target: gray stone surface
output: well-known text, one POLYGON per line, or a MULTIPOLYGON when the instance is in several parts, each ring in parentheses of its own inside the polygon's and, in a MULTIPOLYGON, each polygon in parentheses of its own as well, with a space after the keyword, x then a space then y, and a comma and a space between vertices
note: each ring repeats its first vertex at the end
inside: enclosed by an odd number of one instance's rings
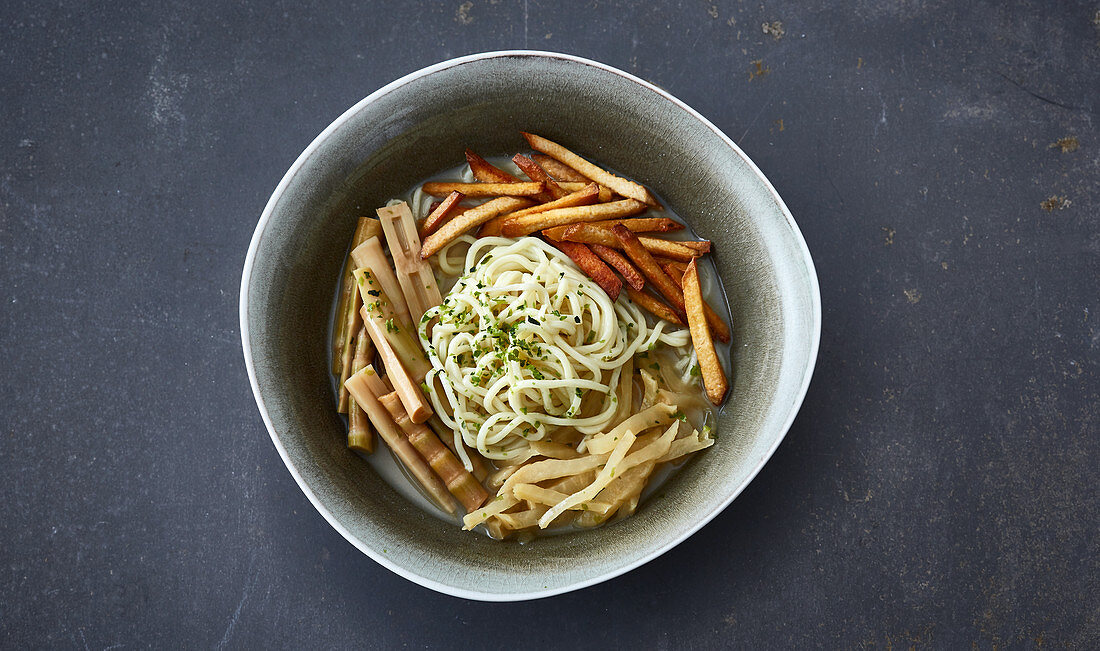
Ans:
POLYGON ((0 506, 0 642, 5 646, 411 646, 514 643, 653 646, 1004 647, 1099 645, 1098 490, 1100 204, 1100 17, 1095 3, 806 2, 560 3, 485 1, 351 6, 334 3, 139 3, 93 7, 67 3, 7 2, 0 6, 0 346, 0 454, 4 499, 0 506), (539 602, 491 606, 437 595, 390 574, 352 548, 316 514, 282 465, 255 409, 239 350, 236 294, 246 246, 266 198, 292 160, 329 121, 372 90, 409 71, 461 53, 526 46, 564 51, 605 61, 659 84, 692 105, 738 141, 775 184, 800 223, 818 267, 825 313, 816 379, 788 439, 749 489, 713 523, 663 558, 604 585, 539 602), (1076 136, 1075 152, 1051 144, 1076 136))

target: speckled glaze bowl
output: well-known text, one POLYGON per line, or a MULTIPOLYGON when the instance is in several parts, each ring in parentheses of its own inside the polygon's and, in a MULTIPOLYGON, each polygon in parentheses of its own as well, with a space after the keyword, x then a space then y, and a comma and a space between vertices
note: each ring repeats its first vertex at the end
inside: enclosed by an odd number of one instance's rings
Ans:
POLYGON ((600 63, 555 53, 508 50, 457 58, 412 73, 372 93, 330 124, 297 159, 275 190, 261 216, 247 254, 241 286, 240 315, 244 354, 252 389, 272 439, 291 474, 320 513, 345 538, 381 565, 423 586, 459 597, 497 601, 532 599, 577 589, 620 575, 671 549, 721 512, 754 477, 781 442, 805 395, 817 354, 821 314, 817 280, 809 252, 790 212, 762 173, 728 137, 688 106, 647 82, 600 63), (632 518, 593 530, 543 537, 522 545, 460 530, 411 504, 345 447, 345 427, 335 412, 326 354, 326 331, 337 279, 356 220, 423 177, 461 162, 467 145, 486 155, 525 150, 519 130, 540 133, 654 189, 703 237, 714 241, 714 258, 731 306, 733 334, 731 394, 718 420, 717 444, 685 465, 663 488, 664 499, 645 502, 632 518))

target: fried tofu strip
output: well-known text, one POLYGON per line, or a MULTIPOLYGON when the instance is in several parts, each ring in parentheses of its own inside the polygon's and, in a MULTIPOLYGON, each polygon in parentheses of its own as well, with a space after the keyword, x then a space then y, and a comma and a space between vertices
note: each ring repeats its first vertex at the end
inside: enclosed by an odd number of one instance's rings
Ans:
POLYGON ((637 291, 630 287, 627 287, 627 293, 630 299, 639 306, 660 318, 680 326, 686 325, 684 321, 673 309, 653 295, 643 291, 637 291))
POLYGON ((689 245, 690 241, 670 240, 638 234, 637 239, 644 247, 654 255, 666 257, 683 262, 687 262, 705 253, 689 245))
POLYGON ((558 209, 531 215, 510 218, 503 223, 501 229, 504 235, 510 237, 518 237, 556 226, 573 223, 600 221, 637 214, 645 209, 645 204, 633 199, 626 199, 609 203, 558 209))
POLYGON ((447 244, 471 229, 478 226, 499 215, 521 209, 531 205, 530 200, 514 197, 498 197, 478 206, 471 208, 465 212, 449 221, 424 240, 420 256, 425 259, 436 253, 447 244))
POLYGON ((699 256, 705 253, 710 253, 710 240, 677 240, 676 243, 680 245, 699 252, 699 256))
POLYGON ((497 236, 501 235, 501 226, 507 219, 545 212, 556 209, 587 205, 594 203, 598 198, 598 186, 590 183, 580 190, 566 195, 559 199, 498 216, 484 223, 478 231, 478 237, 497 236))
POLYGON ((640 271, 615 249, 598 244, 593 244, 588 247, 619 273, 627 284, 634 289, 639 291, 643 289, 645 282, 644 278, 640 271))
POLYGON ((687 316, 693 344, 700 367, 706 394, 714 405, 721 405, 728 390, 728 382, 716 352, 705 313, 700 283, 696 264, 693 260, 688 265, 683 282, 687 316))
POLYGON ((622 244, 623 249, 632 262, 639 267, 648 280, 658 292, 662 294, 672 307, 680 314, 684 314, 684 302, 683 293, 662 268, 656 262, 651 254, 638 240, 636 235, 621 225, 615 225, 611 230, 622 244))
POLYGON ((609 228, 617 224, 623 225, 633 232, 637 233, 654 232, 671 232, 683 229, 684 225, 667 217, 644 217, 640 218, 635 218, 616 220, 610 220, 590 223, 593 227, 609 228))
POLYGON ((557 181, 586 183, 590 180, 579 172, 558 160, 544 154, 536 153, 531 158, 537 163, 549 174, 557 181))
POLYGON ((546 190, 543 183, 535 182, 494 183, 436 182, 429 182, 422 185, 422 190, 427 194, 434 196, 446 196, 455 191, 460 192, 469 197, 531 196, 540 194, 546 190))
POLYGON ((472 173, 477 181, 487 183, 514 183, 519 181, 518 178, 494 166, 470 149, 465 149, 465 156, 472 173))
POLYGON ((466 197, 460 192, 456 191, 448 195, 446 199, 430 211, 429 215, 424 219, 419 228, 419 237, 422 239, 435 232, 444 223, 461 212, 458 204, 466 197))
MULTIPOLYGON (((619 224, 636 233, 651 232, 668 232, 682 229, 683 225, 668 218, 634 218, 607 220, 582 224, 574 224, 559 226, 548 229, 549 233, 543 233, 553 239, 562 240, 567 229, 573 226, 585 226, 578 231, 587 233, 594 228, 604 229, 609 232, 604 236, 609 243, 615 240, 608 230, 614 225, 619 224)), ((601 237, 594 234, 592 237, 601 237)))
POLYGON ((666 271, 674 280, 678 278, 682 281, 682 277, 686 270, 686 263, 666 258, 655 258, 655 259, 666 271))
POLYGON ((621 195, 652 206, 658 205, 656 200, 650 192, 642 185, 615 175, 588 161, 564 147, 545 138, 525 132, 521 132, 531 147, 535 150, 548 155, 576 170, 586 177, 613 190, 621 195))
MULTIPOLYGON (((613 248, 622 249, 623 245, 614 235, 609 228, 604 228, 596 226, 591 223, 575 223, 567 225, 551 228, 543 233, 551 239, 555 239, 590 244, 600 244, 613 248)), ((637 240, 654 255, 665 257, 686 262, 697 257, 701 254, 686 246, 682 246, 680 241, 673 241, 660 238, 638 235, 637 240)))
POLYGON ((569 193, 560 187, 539 165, 529 158, 521 154, 516 154, 512 159, 513 163, 518 167, 533 181, 543 183, 545 187, 545 193, 539 197, 544 201, 550 201, 562 198, 569 193))
MULTIPOLYGON (((558 182, 558 186, 569 192, 573 192, 582 188, 591 181, 587 181, 585 182, 558 182)), ((599 186, 599 194, 598 203, 606 203, 612 200, 615 196, 611 190, 603 186, 599 186)))
POLYGON ((367 414, 375 428, 394 454, 437 504, 449 513, 456 513, 456 503, 445 485, 415 449, 390 415, 379 401, 379 397, 389 391, 372 366, 369 365, 348 379, 345 384, 355 400, 367 414))
POLYGON ((622 288, 622 282, 600 258, 593 253, 586 245, 569 242, 557 242, 556 246, 565 253, 591 278, 605 291, 612 301, 616 300, 622 288))
MULTIPOLYGON (((704 301, 703 306, 707 321, 715 336, 723 343, 729 343, 731 335, 729 328, 723 320, 711 307, 708 303, 704 301)), ((670 277, 682 290, 683 288, 683 276, 686 271, 686 266, 674 261, 667 261, 660 264, 670 277)))

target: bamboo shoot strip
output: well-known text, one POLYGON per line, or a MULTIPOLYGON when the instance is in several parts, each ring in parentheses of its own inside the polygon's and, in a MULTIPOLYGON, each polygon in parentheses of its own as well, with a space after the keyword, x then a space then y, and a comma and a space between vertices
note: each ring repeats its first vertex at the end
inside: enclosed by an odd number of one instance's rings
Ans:
MULTIPOLYGON (((340 317, 348 312, 347 303, 354 292, 354 280, 351 273, 355 267, 351 261, 347 261, 344 266, 340 296, 337 307, 332 344, 333 348, 332 373, 339 375, 342 369, 342 353, 346 339, 349 334, 346 330, 346 321, 340 317)), ((370 237, 381 235, 381 226, 376 219, 364 216, 359 219, 351 244, 352 250, 370 237)))
MULTIPOLYGON (((344 322, 344 344, 340 354, 340 388, 337 392, 337 413, 350 413, 348 406, 348 389, 344 389, 343 382, 354 372, 352 368, 352 359, 355 354, 355 333, 359 332, 363 325, 363 320, 360 314, 361 301, 359 291, 354 291, 354 273, 352 273, 352 293, 345 305, 346 312, 343 318, 344 322)), ((363 232, 372 232, 382 228, 375 219, 363 218, 363 223, 367 224, 363 232)), ((367 240, 377 241, 378 235, 368 235, 367 240)))
POLYGON ((357 402, 367 414, 380 436, 398 459, 425 490, 433 501, 450 513, 456 513, 456 504, 446 487, 421 457, 380 402, 378 391, 385 388, 373 367, 369 365, 350 378, 345 384, 357 402))
POLYGON ((487 183, 510 183, 519 182, 518 178, 494 166, 470 149, 465 149, 465 157, 476 180, 487 183))
POLYGON ((420 257, 421 243, 417 231, 415 218, 405 201, 396 205, 378 209, 377 213, 381 222, 402 290, 414 325, 418 325, 425 312, 441 303, 442 298, 430 265, 420 257))
MULTIPOLYGON (((373 438, 368 418, 360 406, 355 402, 354 398, 349 398, 348 403, 349 430, 347 440, 348 447, 367 454, 372 453, 374 448, 373 438)), ((352 365, 352 374, 356 373, 368 365, 375 352, 373 344, 365 329, 361 328, 356 337, 356 347, 352 365)))
POLYGON ((373 290, 377 283, 372 285, 373 278, 368 270, 356 270, 356 279, 363 277, 360 285, 361 295, 367 300, 362 309, 365 326, 367 321, 374 321, 385 334, 385 337, 404 366, 417 382, 421 381, 431 368, 430 362, 427 358, 416 336, 415 330, 402 326, 397 320, 389 305, 389 298, 383 289, 373 290))
MULTIPOLYGON (((365 269, 370 271, 373 283, 367 289, 367 295, 374 296, 369 290, 375 289, 386 294, 388 298, 388 305, 401 323, 410 328, 414 325, 409 309, 402 292, 397 278, 383 250, 380 237, 373 237, 352 250, 352 257, 355 264, 355 269, 365 269)), ((366 296, 365 303, 375 300, 366 296)), ((364 289, 360 288, 361 294, 364 289)))
MULTIPOLYGON (((447 427, 437 415, 434 414, 427 422, 436 434, 448 447, 457 456, 459 453, 455 443, 455 435, 454 431, 447 427)), ((465 456, 470 460, 472 469, 471 472, 478 481, 484 481, 489 474, 488 468, 485 465, 480 455, 471 454, 469 448, 463 444, 460 437, 458 444, 465 448, 465 456)), ((430 391, 435 389, 430 387, 430 391)))
POLYGON ((426 425, 411 422, 396 393, 389 393, 379 397, 380 403, 385 407, 395 422, 404 432, 410 442, 420 455, 426 460, 454 497, 460 502, 467 513, 479 508, 488 497, 488 493, 478 481, 426 425))
POLYGON ((419 230, 419 235, 421 239, 434 232, 444 223, 454 216, 452 213, 456 213, 460 211, 458 204, 466 196, 461 193, 456 191, 451 193, 445 200, 437 205, 434 204, 428 215, 421 224, 419 230))
POLYGON ((590 162, 558 144, 534 134, 521 132, 531 147, 535 150, 548 155, 576 170, 586 177, 613 190, 621 195, 653 206, 657 206, 657 201, 648 190, 639 184, 615 175, 590 162))
POLYGON ((337 413, 349 413, 348 406, 348 392, 343 386, 343 382, 351 375, 355 344, 355 334, 361 329, 362 321, 360 312, 361 302, 359 293, 354 291, 345 305, 346 312, 342 317, 345 322, 343 329, 346 334, 343 348, 340 357, 341 364, 340 368, 337 413))
MULTIPOLYGON (((404 405, 413 422, 421 423, 433 415, 418 385, 426 372, 424 365, 428 364, 417 343, 412 340, 408 329, 395 324, 392 317, 386 318, 382 305, 386 296, 382 294, 362 307, 364 326, 370 335, 404 405), (418 357, 421 363, 418 367, 414 365, 418 357)), ((370 272, 360 269, 354 273, 362 291, 366 292, 371 279, 370 272)))

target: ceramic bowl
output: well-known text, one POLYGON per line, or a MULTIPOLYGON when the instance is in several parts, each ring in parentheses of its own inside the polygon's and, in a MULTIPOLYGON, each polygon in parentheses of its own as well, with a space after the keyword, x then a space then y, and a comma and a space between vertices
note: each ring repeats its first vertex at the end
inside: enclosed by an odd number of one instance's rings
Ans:
POLYGON ((297 159, 276 188, 260 218, 246 257, 241 287, 240 316, 245 363, 260 412, 286 467, 321 515, 350 542, 384 567, 430 589, 466 598, 499 601, 530 599, 570 591, 615 577, 666 552, 718 515, 747 485, 780 444, 807 390, 818 347, 821 317, 819 291, 812 260, 793 217, 764 175, 726 135, 688 106, 657 87, 610 66, 571 56, 545 52, 507 51, 461 57, 414 72, 370 94, 329 125, 297 159), (344 424, 335 412, 326 354, 326 333, 336 283, 356 220, 424 177, 460 163, 467 145, 487 156, 525 150, 519 130, 540 133, 654 189, 699 235, 714 241, 714 258, 731 306, 733 333, 731 394, 717 422, 717 444, 688 463, 632 517, 597 529, 537 538, 529 543, 499 542, 451 525, 411 504, 346 447, 344 424))

